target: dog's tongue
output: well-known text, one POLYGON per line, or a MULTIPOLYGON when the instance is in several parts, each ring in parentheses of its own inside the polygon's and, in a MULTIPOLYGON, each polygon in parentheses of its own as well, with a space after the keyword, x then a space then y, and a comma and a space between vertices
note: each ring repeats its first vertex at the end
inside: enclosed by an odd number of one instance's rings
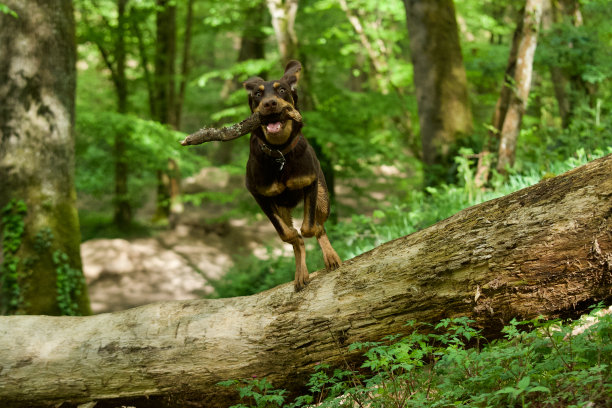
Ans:
POLYGON ((273 123, 269 123, 266 128, 269 133, 276 133, 280 131, 282 126, 281 122, 277 122, 273 123))

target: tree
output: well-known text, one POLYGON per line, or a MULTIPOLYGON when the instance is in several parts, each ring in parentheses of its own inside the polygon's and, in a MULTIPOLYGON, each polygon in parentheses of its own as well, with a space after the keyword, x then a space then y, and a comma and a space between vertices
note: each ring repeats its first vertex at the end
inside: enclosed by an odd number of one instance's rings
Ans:
POLYGON ((2 230, 1 305, 2 313, 52 314, 90 314, 88 294, 81 269, 79 221, 76 206, 76 195, 74 185, 74 146, 73 129, 75 108, 76 62, 75 29, 71 0, 49 2, 40 0, 27 2, 7 0, 6 4, 18 15, 0 14, 0 98, 2 102, 0 109, 0 201, 2 230))
POLYGON ((223 299, 158 303, 117 313, 80 318, 53 319, 37 316, 0 317, 0 361, 4 362, 0 384, 0 398, 7 406, 27 406, 36 403, 108 401, 115 405, 137 405, 141 401, 172 405, 226 406, 236 397, 217 385, 219 380, 264 377, 277 387, 293 391, 303 387, 305 378, 316 364, 343 365, 356 359, 360 351, 348 351, 351 342, 378 341, 385 335, 407 333, 406 320, 436 323, 442 318, 469 316, 489 339, 501 336, 500 329, 512 319, 573 317, 587 311, 591 304, 612 299, 612 216, 609 198, 612 194, 612 154, 566 173, 509 195, 464 210, 424 230, 387 243, 343 264, 338 270, 328 273, 319 272, 303 292, 294 293, 292 282, 255 295, 223 299), (48 357, 51 344, 53 358, 48 357))
POLYGON ((298 0, 266 0, 267 5, 271 16, 275 36, 279 49, 282 65, 285 66, 291 59, 295 59, 297 55, 298 40, 295 28, 295 21, 298 9, 298 0))
POLYGON ((452 0, 404 0, 410 43, 411 58, 414 68, 414 82, 418 106, 423 158, 424 164, 432 171, 436 165, 443 166, 442 174, 446 173, 453 155, 453 148, 463 136, 468 135, 472 129, 472 117, 468 97, 466 76, 460 46, 454 5, 452 0))
POLYGON ((503 124, 500 130, 497 169, 500 173, 505 173, 508 167, 514 166, 516 145, 523 113, 526 109, 531 82, 533 67, 533 60, 537 44, 537 40, 543 5, 543 0, 527 0, 522 19, 522 27, 517 39, 516 64, 512 91, 507 110, 503 118, 503 124))

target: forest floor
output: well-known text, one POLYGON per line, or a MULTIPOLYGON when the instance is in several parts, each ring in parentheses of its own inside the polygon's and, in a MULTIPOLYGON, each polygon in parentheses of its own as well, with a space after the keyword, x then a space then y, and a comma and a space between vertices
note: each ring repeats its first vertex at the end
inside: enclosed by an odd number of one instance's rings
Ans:
MULTIPOLYGON (((81 244, 81 254, 93 312, 102 313, 122 310, 158 301, 195 299, 204 297, 213 291, 210 281, 221 277, 233 264, 232 256, 238 253, 247 255, 253 253, 258 256, 266 256, 266 245, 278 246, 277 256, 293 256, 291 246, 280 241, 270 222, 262 216, 257 222, 240 218, 214 223, 205 223, 208 218, 227 210, 227 205, 205 204, 196 208, 190 207, 179 220, 176 228, 156 230, 151 236, 125 239, 119 238, 110 239, 100 238, 87 240, 81 244)), ((336 185, 337 198, 345 216, 350 216, 353 208, 359 208, 362 214, 372 213, 375 203, 380 203, 389 192, 384 182, 376 190, 369 188, 369 194, 356 193, 350 186, 357 186, 354 180, 336 185)), ((243 177, 223 174, 217 169, 205 169, 193 178, 183 180, 183 191, 205 191, 226 192, 244 186, 243 177)), ((154 210, 150 208, 139 217, 150 218, 154 210)), ((302 222, 299 218, 293 221, 297 229, 302 222)), ((299 208, 294 215, 302 217, 299 208)), ((383 181, 386 174, 381 174, 383 181)))
POLYGON ((84 242, 81 247, 84 271, 88 285, 93 313, 112 312, 159 301, 194 299, 200 298, 211 293, 213 289, 208 281, 220 278, 233 263, 232 252, 238 248, 264 252, 265 244, 276 237, 276 233, 268 220, 249 223, 244 220, 233 220, 220 225, 217 229, 197 232, 185 225, 179 225, 175 228, 158 232, 152 237, 129 239, 94 239, 84 242))

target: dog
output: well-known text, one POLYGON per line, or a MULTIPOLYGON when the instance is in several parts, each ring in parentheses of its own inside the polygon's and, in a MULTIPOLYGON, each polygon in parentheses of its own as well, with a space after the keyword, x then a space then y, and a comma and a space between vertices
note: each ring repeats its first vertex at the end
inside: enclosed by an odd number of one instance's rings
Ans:
POLYGON ((250 149, 246 172, 246 187, 275 228, 281 240, 293 246, 296 265, 294 285, 296 291, 301 291, 310 280, 305 260, 305 247, 303 237, 307 238, 315 236, 321 248, 327 270, 334 270, 343 263, 328 239, 324 225, 330 213, 330 204, 327 186, 319 161, 313 149, 303 135, 301 131, 303 124, 292 119, 283 120, 281 113, 288 105, 297 110, 297 86, 303 65, 299 62, 294 60, 288 63, 281 79, 266 81, 259 77, 253 77, 242 83, 248 94, 248 102, 252 113, 258 112, 261 119, 261 126, 251 132, 250 149), (299 233, 293 226, 292 211, 302 200, 304 204, 303 220, 299 233))

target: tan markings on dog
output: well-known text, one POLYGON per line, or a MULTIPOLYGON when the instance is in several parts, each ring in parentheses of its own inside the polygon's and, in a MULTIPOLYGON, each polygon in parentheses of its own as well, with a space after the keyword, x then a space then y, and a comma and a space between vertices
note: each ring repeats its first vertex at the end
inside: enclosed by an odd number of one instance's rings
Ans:
POLYGON ((322 214, 319 216, 317 216, 317 220, 320 216, 322 218, 326 218, 326 215, 329 211, 329 206, 328 193, 322 185, 320 180, 318 184, 317 199, 317 210, 322 214), (325 214, 325 216, 322 215, 325 214))
POLYGON ((258 87, 260 89, 258 90, 264 91, 265 89, 264 85, 263 84, 258 87))
POLYGON ((286 181, 286 184, 289 189, 294 190, 303 188, 312 184, 315 179, 316 179, 316 175, 314 174, 310 174, 312 175, 307 175, 290 178, 290 179, 286 181))
POLYGON ((276 133, 269 134, 267 131, 265 126, 262 126, 266 140, 271 144, 280 145, 286 143, 291 135, 293 122, 291 120, 284 122, 283 127, 280 132, 276 133))
POLYGON ((278 88, 281 84, 278 82, 274 82, 273 85, 274 88, 278 88))
POLYGON ((257 190, 261 195, 266 196, 273 196, 278 195, 284 191, 286 187, 286 186, 281 183, 275 181, 271 185, 267 186, 259 186, 258 185, 257 190))

